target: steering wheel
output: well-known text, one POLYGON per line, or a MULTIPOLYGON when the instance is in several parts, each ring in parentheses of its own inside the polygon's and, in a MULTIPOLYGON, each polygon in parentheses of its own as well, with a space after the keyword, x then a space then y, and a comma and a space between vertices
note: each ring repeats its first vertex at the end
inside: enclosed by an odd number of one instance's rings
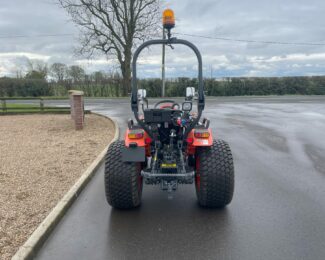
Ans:
POLYGON ((178 111, 180 109, 180 105, 176 102, 172 100, 164 100, 160 101, 154 105, 154 108, 158 108, 159 105, 166 103, 166 104, 159 107, 159 108, 166 109, 166 108, 169 109, 175 109, 177 106, 178 111))

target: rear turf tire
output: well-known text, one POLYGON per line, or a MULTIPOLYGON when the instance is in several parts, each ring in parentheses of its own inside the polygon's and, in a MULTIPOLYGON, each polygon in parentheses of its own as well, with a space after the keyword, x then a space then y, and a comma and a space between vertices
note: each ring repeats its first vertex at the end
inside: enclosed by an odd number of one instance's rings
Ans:
POLYGON ((213 208, 220 208, 224 207, 231 202, 234 190, 234 169, 232 153, 228 144, 222 140, 214 140, 212 147, 199 147, 196 154, 196 174, 195 178, 197 198, 201 206, 213 208))
POLYGON ((125 209, 129 209, 137 207, 141 204, 142 190, 142 185, 143 183, 141 175, 141 163, 135 163, 123 162, 121 159, 121 150, 124 146, 124 141, 116 141, 110 145, 106 154, 105 163, 105 192, 107 201, 112 207, 116 208, 125 209))

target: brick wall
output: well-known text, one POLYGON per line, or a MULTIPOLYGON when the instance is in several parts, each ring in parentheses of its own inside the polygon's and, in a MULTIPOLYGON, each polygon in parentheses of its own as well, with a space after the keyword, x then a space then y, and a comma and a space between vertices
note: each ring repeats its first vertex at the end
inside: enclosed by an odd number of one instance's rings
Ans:
POLYGON ((71 117, 74 121, 76 130, 82 130, 84 125, 84 102, 83 97, 84 93, 81 91, 76 91, 70 90, 69 93, 70 99, 71 113, 71 117))

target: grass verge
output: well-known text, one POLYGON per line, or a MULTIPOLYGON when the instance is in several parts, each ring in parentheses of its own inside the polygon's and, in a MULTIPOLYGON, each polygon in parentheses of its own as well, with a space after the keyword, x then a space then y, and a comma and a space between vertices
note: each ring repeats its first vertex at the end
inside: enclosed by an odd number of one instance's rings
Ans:
POLYGON ((44 106, 43 109, 39 105, 25 104, 16 104, 8 103, 10 104, 6 104, 5 110, 3 107, 0 107, 0 114, 9 114, 34 113, 50 113, 54 112, 63 113, 69 113, 71 108, 67 107, 52 107, 44 106))

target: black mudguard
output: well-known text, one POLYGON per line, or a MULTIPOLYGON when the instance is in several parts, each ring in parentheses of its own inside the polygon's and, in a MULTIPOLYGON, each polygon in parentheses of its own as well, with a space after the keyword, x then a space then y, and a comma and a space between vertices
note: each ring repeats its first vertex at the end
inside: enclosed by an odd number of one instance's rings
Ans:
POLYGON ((125 162, 145 162, 145 147, 123 147, 122 150, 122 161, 125 162))

